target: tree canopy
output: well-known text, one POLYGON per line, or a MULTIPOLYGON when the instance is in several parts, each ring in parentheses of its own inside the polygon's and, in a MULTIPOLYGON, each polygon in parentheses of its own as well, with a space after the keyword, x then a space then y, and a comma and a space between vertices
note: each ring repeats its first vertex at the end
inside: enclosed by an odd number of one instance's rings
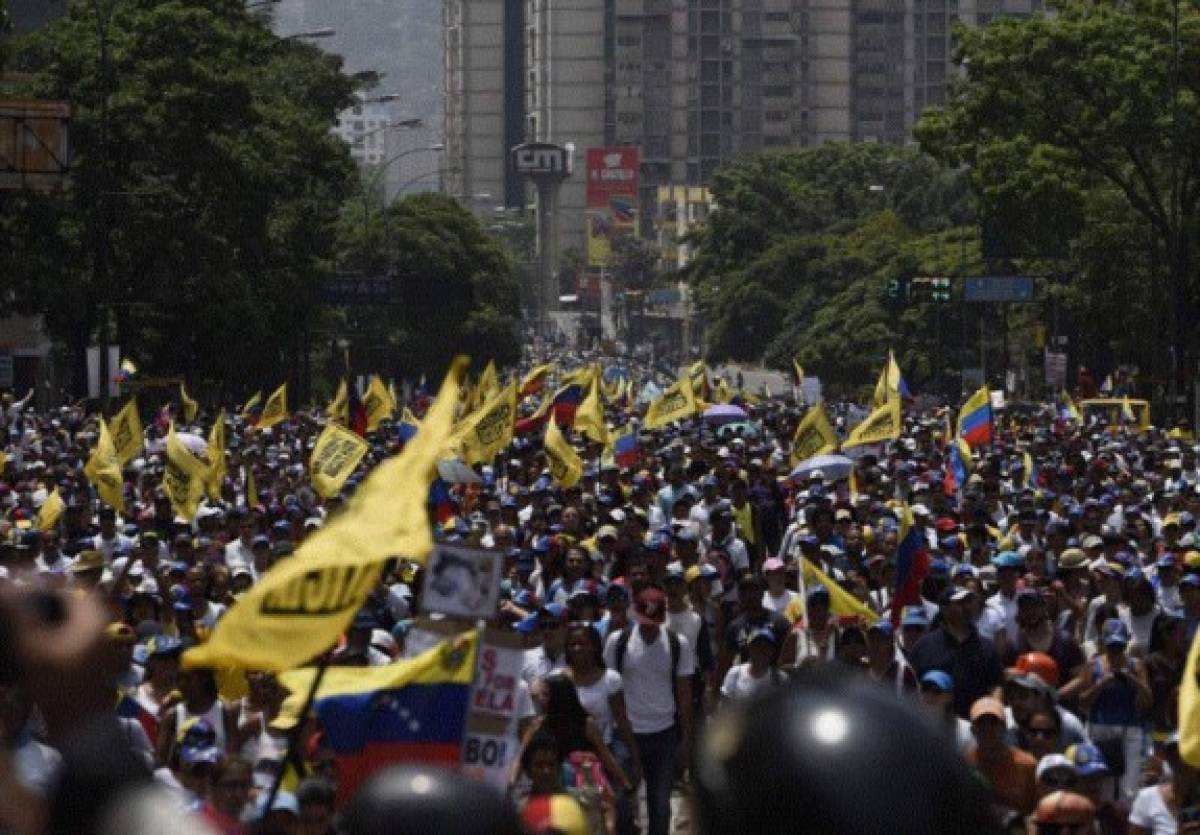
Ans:
POLYGON ((248 390, 279 379, 282 367, 296 375, 315 309, 317 287, 332 273, 337 218, 343 200, 355 187, 355 172, 345 144, 330 132, 337 111, 349 103, 354 86, 337 59, 299 41, 277 38, 237 0, 73 0, 66 17, 17 42, 12 61, 31 96, 67 99, 72 107, 73 168, 68 190, 62 195, 20 195, 0 206, 0 272, 14 277, 19 308, 44 314, 51 335, 72 348, 77 369, 104 316, 112 316, 115 340, 150 373, 184 373, 199 386, 229 380, 248 390))

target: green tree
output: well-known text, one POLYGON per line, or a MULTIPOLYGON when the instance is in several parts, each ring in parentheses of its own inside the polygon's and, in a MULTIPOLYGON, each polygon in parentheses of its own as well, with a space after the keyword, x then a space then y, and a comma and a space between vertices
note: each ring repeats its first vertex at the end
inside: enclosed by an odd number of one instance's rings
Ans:
POLYGON ((1178 350, 1177 375, 1182 375, 1196 355, 1196 337, 1184 319, 1200 297, 1192 254, 1200 202, 1200 15, 1195 5, 1161 0, 1104 1, 1062 0, 1053 4, 1055 14, 1000 20, 976 31, 961 30, 957 61, 965 67, 965 80, 954 87, 947 107, 928 111, 916 131, 925 149, 946 163, 970 165, 972 186, 997 234, 1015 253, 1042 255, 1070 252, 1080 291, 1063 293, 1063 301, 1081 318, 1121 304, 1124 315, 1091 321, 1090 336, 1100 335, 1106 349, 1120 348, 1130 332, 1130 314, 1145 321, 1145 314, 1156 313, 1160 323, 1133 356, 1157 365, 1160 380, 1170 375, 1168 346, 1178 350), (1113 233, 1125 234, 1130 245, 1113 262, 1113 233))
POLYGON ((466 352, 481 362, 493 358, 498 365, 515 363, 521 356, 519 291, 513 259, 456 200, 444 194, 428 193, 409 197, 366 215, 348 210, 343 218, 339 246, 341 263, 349 269, 392 276, 395 305, 389 309, 351 311, 356 371, 383 371, 397 375, 441 374, 453 354, 466 352))
POLYGON ((71 102, 74 157, 70 188, 60 196, 24 195, 2 212, 0 232, 16 243, 0 271, 16 276, 22 306, 45 313, 50 332, 72 348, 78 366, 85 346, 110 321, 117 343, 149 373, 181 373, 213 394, 222 380, 248 390, 289 376, 300 381, 318 287, 331 272, 339 207, 353 186, 353 168, 345 145, 329 133, 336 113, 349 102, 354 87, 337 60, 304 43, 277 38, 237 0, 73 0, 65 17, 19 43, 14 66, 29 76, 27 93, 71 102))
MULTIPOLYGON (((965 178, 912 150, 885 146, 829 145, 810 150, 767 154, 745 158, 718 172, 712 190, 718 207, 695 238, 696 254, 685 274, 695 287, 697 303, 708 325, 706 354, 712 360, 765 361, 786 370, 796 356, 828 384, 848 392, 873 379, 889 347, 912 351, 904 370, 914 384, 942 378, 948 355, 931 356, 936 342, 924 334, 936 332, 935 312, 919 305, 910 312, 911 326, 884 307, 884 291, 888 278, 925 271, 957 272, 969 247, 952 244, 946 231, 970 216, 965 178)), ((957 229, 954 242, 967 233, 957 229)))

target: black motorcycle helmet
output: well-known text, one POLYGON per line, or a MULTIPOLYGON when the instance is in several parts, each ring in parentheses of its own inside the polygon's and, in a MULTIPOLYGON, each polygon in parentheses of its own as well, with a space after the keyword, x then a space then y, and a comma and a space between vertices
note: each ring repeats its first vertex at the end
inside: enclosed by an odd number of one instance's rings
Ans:
POLYGON ((352 801, 341 821, 340 831, 349 835, 522 835, 523 831, 514 808, 503 795, 488 785, 442 768, 426 765, 395 766, 379 773, 364 785, 352 801))
POLYGON ((999 831, 987 789, 928 720, 895 696, 891 690, 852 672, 825 665, 802 672, 787 684, 728 707, 712 719, 695 750, 694 767, 699 830, 703 835, 743 835, 747 833, 854 833, 858 835, 981 835, 999 831))

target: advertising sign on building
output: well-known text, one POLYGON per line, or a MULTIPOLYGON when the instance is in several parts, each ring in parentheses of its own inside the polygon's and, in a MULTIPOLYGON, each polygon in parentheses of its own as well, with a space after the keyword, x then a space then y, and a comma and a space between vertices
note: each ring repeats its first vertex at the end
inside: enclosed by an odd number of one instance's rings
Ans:
POLYGON ((587 184, 586 188, 587 262, 589 267, 605 267, 611 262, 613 241, 623 235, 636 235, 639 204, 639 148, 635 146, 591 147, 586 156, 587 184))

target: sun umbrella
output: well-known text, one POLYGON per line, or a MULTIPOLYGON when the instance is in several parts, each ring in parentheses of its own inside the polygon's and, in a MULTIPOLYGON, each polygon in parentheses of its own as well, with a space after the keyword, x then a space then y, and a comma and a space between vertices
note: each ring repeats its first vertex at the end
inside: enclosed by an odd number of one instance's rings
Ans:
POLYGON ((744 421, 748 418, 747 412, 738 406, 727 404, 717 404, 710 407, 702 413, 702 417, 706 422, 717 424, 744 421))
POLYGON ((838 480, 848 477, 854 465, 852 460, 846 456, 834 454, 814 456, 802 462, 791 472, 790 477, 794 479, 807 478, 812 473, 819 470, 826 479, 838 480))

